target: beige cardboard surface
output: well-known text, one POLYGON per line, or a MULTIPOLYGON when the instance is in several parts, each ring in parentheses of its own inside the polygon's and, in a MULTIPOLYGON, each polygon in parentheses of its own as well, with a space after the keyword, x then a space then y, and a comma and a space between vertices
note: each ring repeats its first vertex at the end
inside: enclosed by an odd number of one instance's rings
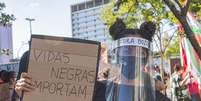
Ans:
POLYGON ((31 93, 24 93, 23 101, 92 101, 97 70, 96 67, 97 67, 98 51, 99 46, 95 44, 92 44, 76 42, 57 40, 42 39, 32 38, 31 49, 28 72, 32 76, 36 86, 36 90, 31 93))

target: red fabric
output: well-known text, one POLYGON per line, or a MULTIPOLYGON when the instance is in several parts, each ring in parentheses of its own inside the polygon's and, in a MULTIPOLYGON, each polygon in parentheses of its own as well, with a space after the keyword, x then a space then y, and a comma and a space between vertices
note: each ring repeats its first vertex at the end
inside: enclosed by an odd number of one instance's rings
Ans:
POLYGON ((183 62, 182 67, 183 65, 182 78, 184 78, 187 74, 187 70, 186 72, 187 66, 187 58, 185 53, 184 44, 182 41, 183 41, 183 38, 180 39, 181 43, 180 41, 181 47, 181 49, 182 53, 181 51, 182 56, 181 60, 182 58, 183 62))
POLYGON ((188 87, 189 91, 191 95, 194 94, 199 94, 198 83, 194 82, 190 83, 189 82, 188 87))
POLYGON ((0 78, 0 84, 3 84, 4 83, 0 78))

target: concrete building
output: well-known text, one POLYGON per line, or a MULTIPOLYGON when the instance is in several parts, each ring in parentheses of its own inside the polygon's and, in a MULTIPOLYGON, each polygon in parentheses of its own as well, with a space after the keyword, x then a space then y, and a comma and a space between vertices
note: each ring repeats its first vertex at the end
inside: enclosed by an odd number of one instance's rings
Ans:
POLYGON ((82 3, 76 4, 71 6, 71 10, 72 28, 72 33, 73 38, 78 38, 82 39, 91 40, 99 41, 108 45, 111 43, 111 39, 108 33, 108 28, 104 24, 101 19, 101 15, 102 9, 105 5, 109 3, 109 0, 90 0, 92 1, 87 1, 82 3))
POLYGON ((13 51, 13 47, 12 34, 12 24, 8 24, 6 25, 0 24, 0 64, 4 64, 9 63, 10 60, 13 59, 13 53, 12 55, 13 51))

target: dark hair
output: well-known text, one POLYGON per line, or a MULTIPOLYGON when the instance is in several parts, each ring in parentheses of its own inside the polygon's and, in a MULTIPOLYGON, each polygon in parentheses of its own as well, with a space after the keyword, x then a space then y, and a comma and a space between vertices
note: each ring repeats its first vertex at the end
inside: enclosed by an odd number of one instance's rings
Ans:
POLYGON ((0 72, 0 77, 4 83, 7 83, 11 81, 11 78, 14 78, 15 72, 13 71, 9 71, 3 70, 1 71, 0 72))
POLYGON ((137 34, 146 39, 150 41, 152 41, 152 38, 155 33, 156 27, 156 25, 152 22, 151 21, 145 22, 141 24, 140 29, 132 29, 126 28, 126 26, 122 19, 118 18, 117 18, 113 25, 110 26, 109 30, 110 34, 114 40, 121 39, 119 38, 126 37, 128 35, 137 35, 137 34))
POLYGON ((180 71, 181 70, 181 66, 177 64, 176 64, 174 68, 176 72, 177 71, 180 71))
POLYGON ((157 70, 160 74, 160 69, 158 65, 157 64, 154 68, 156 72, 157 70))
POLYGON ((109 76, 110 69, 106 69, 108 70, 105 70, 103 74, 104 78, 108 78, 109 76))

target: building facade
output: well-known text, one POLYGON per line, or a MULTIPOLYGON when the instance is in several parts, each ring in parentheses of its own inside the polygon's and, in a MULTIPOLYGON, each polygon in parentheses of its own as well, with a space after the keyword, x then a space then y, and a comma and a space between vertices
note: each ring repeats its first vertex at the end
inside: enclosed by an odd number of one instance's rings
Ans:
POLYGON ((82 3, 76 4, 71 6, 71 10, 72 28, 72 37, 74 38, 78 38, 82 39, 98 41, 107 44, 109 46, 112 41, 108 33, 108 29, 101 19, 101 15, 102 9, 105 5, 109 3, 109 0, 90 0, 92 1, 87 1, 82 3))
POLYGON ((13 53, 12 55, 13 51, 13 47, 12 34, 12 24, 5 24, 7 25, 0 24, 0 64, 4 64, 9 63, 10 60, 13 59, 13 53))

